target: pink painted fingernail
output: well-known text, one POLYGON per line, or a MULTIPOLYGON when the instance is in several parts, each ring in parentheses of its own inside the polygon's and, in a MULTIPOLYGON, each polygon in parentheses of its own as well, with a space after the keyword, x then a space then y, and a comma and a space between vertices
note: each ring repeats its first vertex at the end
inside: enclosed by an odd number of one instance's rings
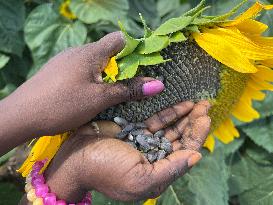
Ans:
POLYGON ((142 90, 144 95, 147 96, 152 96, 157 94, 163 91, 164 89, 164 85, 161 81, 157 80, 152 80, 154 81, 150 81, 144 84, 143 85, 142 90))

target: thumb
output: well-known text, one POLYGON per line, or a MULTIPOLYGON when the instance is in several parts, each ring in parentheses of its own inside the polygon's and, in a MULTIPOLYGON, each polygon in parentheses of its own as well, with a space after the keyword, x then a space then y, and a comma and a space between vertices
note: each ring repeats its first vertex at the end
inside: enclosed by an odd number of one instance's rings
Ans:
MULTIPOLYGON (((152 165, 148 164, 143 165, 146 166, 153 166, 153 170, 150 174, 149 176, 149 180, 146 180, 146 189, 145 193, 148 195, 144 196, 150 198, 155 198, 159 196, 166 188, 176 180, 183 175, 202 158, 202 155, 198 152, 191 150, 179 150, 177 151, 176 151, 170 155, 165 159, 160 160, 152 165)), ((147 167, 145 170, 148 169, 147 167)))
POLYGON ((95 43, 95 50, 97 51, 96 55, 102 60, 108 59, 114 56, 118 53, 123 49, 125 45, 125 41, 124 36, 122 33, 123 32, 117 31, 119 32, 114 32, 109 34, 105 36, 95 43))
POLYGON ((110 84, 105 84, 103 85, 107 88, 104 89, 106 93, 103 95, 106 96, 111 97, 111 102, 108 102, 112 104, 112 105, 128 101, 138 100, 158 94, 164 90, 164 84, 160 81, 152 78, 146 77, 137 77, 130 80, 127 80, 120 83, 110 84))

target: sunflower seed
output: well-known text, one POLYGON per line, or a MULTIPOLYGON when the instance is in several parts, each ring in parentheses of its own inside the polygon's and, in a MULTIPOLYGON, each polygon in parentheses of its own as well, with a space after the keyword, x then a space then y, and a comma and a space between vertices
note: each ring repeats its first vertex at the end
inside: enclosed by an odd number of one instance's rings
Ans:
POLYGON ((149 144, 150 145, 154 147, 155 149, 155 147, 159 147, 160 145, 160 141, 158 137, 149 137, 148 136, 147 141, 149 144))
POLYGON ((128 134, 127 132, 122 131, 120 132, 116 135, 116 138, 120 139, 124 139, 128 134))
POLYGON ((167 153, 163 150, 159 150, 157 153, 157 160, 161 160, 161 159, 165 158, 166 154, 167 153))
POLYGON ((122 127, 126 127, 124 126, 128 125, 128 121, 126 119, 119 117, 115 117, 114 120, 114 122, 122 127))
POLYGON ((163 130, 161 130, 157 131, 154 135, 154 137, 156 137, 160 138, 164 137, 165 133, 163 130))
POLYGON ((147 137, 144 135, 138 135, 137 137, 136 135, 136 140, 138 144, 139 144, 141 149, 145 152, 149 150, 150 148, 151 150, 151 148, 148 142, 147 141, 147 137))
POLYGON ((132 131, 131 130, 131 134, 135 136, 144 134, 144 130, 140 129, 137 129, 132 131))
POLYGON ((135 124, 131 123, 127 125, 126 125, 122 131, 129 133, 130 132, 135 128, 135 124))
POLYGON ((172 146, 172 144, 171 143, 163 142, 161 143, 160 144, 160 148, 165 151, 169 154, 173 151, 172 146))
POLYGON ((152 163, 157 160, 157 154, 158 156, 157 151, 153 150, 149 151, 147 154, 147 158, 150 163, 152 163))
POLYGON ((128 136, 128 138, 130 141, 134 141, 134 136, 130 133, 128 136))

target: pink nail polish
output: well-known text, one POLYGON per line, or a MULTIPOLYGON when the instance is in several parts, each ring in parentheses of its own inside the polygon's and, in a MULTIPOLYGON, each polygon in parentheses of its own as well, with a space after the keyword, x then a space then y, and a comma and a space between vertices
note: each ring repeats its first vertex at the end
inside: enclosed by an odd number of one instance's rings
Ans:
POLYGON ((144 95, 147 96, 152 96, 157 94, 163 91, 164 89, 164 85, 161 81, 157 80, 153 80, 153 81, 148 82, 144 84, 143 85, 142 90, 144 95))

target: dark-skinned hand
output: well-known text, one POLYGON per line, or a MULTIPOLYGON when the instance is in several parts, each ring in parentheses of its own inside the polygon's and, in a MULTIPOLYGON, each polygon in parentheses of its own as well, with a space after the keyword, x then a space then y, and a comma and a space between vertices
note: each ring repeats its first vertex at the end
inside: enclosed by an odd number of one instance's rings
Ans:
MULTIPOLYGON (((119 126, 112 122, 106 121, 97 122, 100 132, 96 133, 90 123, 80 128, 65 142, 47 170, 45 174, 47 182, 52 192, 56 193, 59 198, 71 202, 76 202, 80 201, 88 190, 95 190, 100 192, 113 199, 124 201, 133 201, 157 197, 173 182, 181 176, 201 159, 201 154, 198 152, 202 146, 209 132, 210 126, 210 119, 208 116, 208 111, 210 106, 207 101, 202 101, 194 105, 192 102, 183 102, 169 108, 158 113, 146 120, 146 124, 148 128, 147 132, 153 133, 164 128, 166 137, 172 142, 174 152, 167 157, 152 164, 138 151, 124 142, 113 138, 120 130, 119 126)), ((23 199, 21 204, 25 204, 23 199)))
POLYGON ((49 62, 43 66, 39 72, 21 86, 12 94, 0 102, 0 155, 14 147, 33 138, 45 135, 52 135, 62 133, 77 128, 86 123, 96 116, 100 112, 113 105, 126 101, 134 100, 149 96, 155 95, 163 90, 164 86, 160 81, 149 78, 137 78, 129 82, 126 85, 121 83, 109 84, 102 81, 101 73, 109 61, 110 57, 114 56, 123 49, 125 43, 122 32, 115 32, 105 36, 97 42, 92 43, 82 46, 68 49, 49 60, 49 62))

